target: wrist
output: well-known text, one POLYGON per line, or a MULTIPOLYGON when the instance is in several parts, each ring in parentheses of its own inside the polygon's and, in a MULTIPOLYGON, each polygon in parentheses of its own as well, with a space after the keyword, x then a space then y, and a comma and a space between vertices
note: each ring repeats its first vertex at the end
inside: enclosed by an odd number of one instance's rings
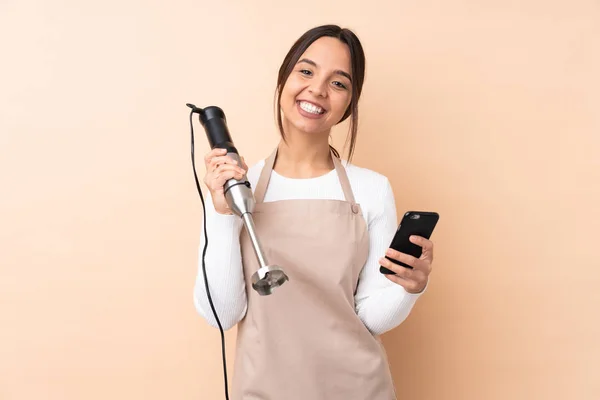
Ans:
POLYGON ((428 281, 425 282, 425 283, 414 288, 410 290, 406 289, 406 290, 409 294, 416 295, 422 294, 424 292, 428 285, 428 281))

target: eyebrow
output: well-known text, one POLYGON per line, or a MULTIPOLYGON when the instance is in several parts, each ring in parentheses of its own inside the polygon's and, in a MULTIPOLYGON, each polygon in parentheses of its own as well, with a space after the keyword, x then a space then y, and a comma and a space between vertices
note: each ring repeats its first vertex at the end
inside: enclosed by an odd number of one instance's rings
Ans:
MULTIPOLYGON (((342 70, 335 70, 334 73, 345 77, 352 82, 352 78, 351 78, 350 74, 342 70)), ((304 58, 300 60, 299 59, 298 64, 304 62, 314 66, 314 67, 318 67, 316 63, 310 59, 304 58)))

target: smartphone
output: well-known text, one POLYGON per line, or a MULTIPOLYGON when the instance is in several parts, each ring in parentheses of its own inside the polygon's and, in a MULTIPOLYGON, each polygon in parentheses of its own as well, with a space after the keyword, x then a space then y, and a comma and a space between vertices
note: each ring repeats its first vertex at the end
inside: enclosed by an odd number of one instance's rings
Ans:
MULTIPOLYGON (((405 213, 400 223, 389 247, 400 252, 411 255, 416 258, 420 257, 422 253, 422 248, 409 240, 410 236, 415 235, 430 239, 436 225, 439 219, 438 213, 434 212, 424 212, 410 211, 405 213)), ((398 265, 412 269, 412 267, 404 263, 390 258, 386 256, 387 259, 398 265)), ((380 272, 383 274, 394 274, 394 272, 380 265, 380 272)))

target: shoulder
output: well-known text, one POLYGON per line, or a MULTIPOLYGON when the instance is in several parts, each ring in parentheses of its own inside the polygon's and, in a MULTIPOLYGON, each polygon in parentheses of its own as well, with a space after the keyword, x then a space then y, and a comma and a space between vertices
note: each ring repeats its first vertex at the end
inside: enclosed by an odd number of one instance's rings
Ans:
POLYGON ((356 202, 359 203, 368 222, 370 225, 376 218, 395 218, 395 199, 393 190, 390 181, 387 176, 379 172, 352 164, 343 161, 356 202))
POLYGON ((353 190, 379 198, 387 192, 392 190, 388 177, 381 173, 374 170, 358 166, 344 161, 342 163, 346 170, 348 177, 353 190))

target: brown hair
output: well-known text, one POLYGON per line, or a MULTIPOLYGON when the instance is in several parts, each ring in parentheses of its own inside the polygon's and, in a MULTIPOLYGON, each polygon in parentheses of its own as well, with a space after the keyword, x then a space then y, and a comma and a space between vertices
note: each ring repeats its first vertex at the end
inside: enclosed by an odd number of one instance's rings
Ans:
MULTIPOLYGON (((282 92, 285 84, 295 65, 300 57, 313 42, 322 37, 326 36, 336 38, 348 46, 350 52, 351 62, 352 90, 351 101, 341 120, 338 123, 342 122, 351 115, 348 160, 350 161, 353 154, 356 141, 358 122, 358 103, 361 93, 364 80, 365 70, 365 55, 361 44, 358 38, 351 30, 334 25, 323 25, 311 29, 306 32, 299 38, 295 42, 288 52, 281 65, 279 70, 275 98, 276 96, 276 113, 278 128, 283 139, 285 140, 285 135, 282 122, 280 101, 282 92)), ((336 149, 331 146, 330 147, 336 157, 341 158, 336 149)))

